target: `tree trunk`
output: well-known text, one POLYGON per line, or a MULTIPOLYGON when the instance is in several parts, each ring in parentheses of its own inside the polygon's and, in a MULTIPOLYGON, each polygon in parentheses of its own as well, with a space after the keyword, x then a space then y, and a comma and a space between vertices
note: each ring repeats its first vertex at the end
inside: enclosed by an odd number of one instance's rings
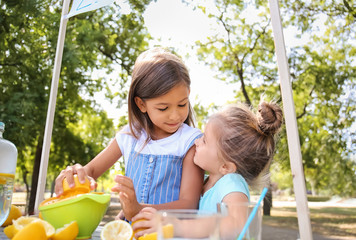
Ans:
POLYGON ((22 169, 23 175, 22 173, 22 178, 24 182, 26 189, 26 193, 28 194, 30 190, 29 187, 29 185, 27 179, 28 172, 26 168, 24 169, 22 169))
POLYGON ((37 188, 39 172, 40 165, 41 161, 42 147, 42 138, 41 136, 37 144, 35 157, 34 162, 32 177, 31 188, 29 201, 28 208, 28 214, 30 215, 34 215, 35 202, 36 198, 37 188))
POLYGON ((270 216, 270 214, 272 206, 272 189, 271 185, 269 185, 269 189, 264 199, 263 200, 263 215, 268 216, 270 216))
POLYGON ((311 187, 311 190, 312 196, 316 196, 317 195, 315 185, 315 181, 310 181, 311 185, 310 183, 311 187))
MULTIPOLYGON (((26 206, 28 206, 29 200, 29 196, 30 190, 29 185, 27 179, 28 172, 25 166, 23 170, 22 168, 23 175, 22 173, 22 178, 24 182, 26 189, 26 206)), ((25 210, 26 213, 28 213, 28 207, 26 207, 25 210)))
POLYGON ((55 182, 56 178, 55 177, 52 181, 51 186, 51 192, 50 197, 53 197, 55 188, 55 182))

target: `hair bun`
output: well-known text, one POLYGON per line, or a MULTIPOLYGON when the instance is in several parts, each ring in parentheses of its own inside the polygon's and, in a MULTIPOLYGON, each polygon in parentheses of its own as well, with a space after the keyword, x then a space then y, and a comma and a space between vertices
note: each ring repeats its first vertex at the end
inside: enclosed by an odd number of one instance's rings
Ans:
POLYGON ((280 130, 283 120, 283 114, 281 108, 276 103, 272 102, 266 103, 268 102, 262 102, 258 107, 258 123, 260 128, 265 134, 270 135, 276 134, 280 130))

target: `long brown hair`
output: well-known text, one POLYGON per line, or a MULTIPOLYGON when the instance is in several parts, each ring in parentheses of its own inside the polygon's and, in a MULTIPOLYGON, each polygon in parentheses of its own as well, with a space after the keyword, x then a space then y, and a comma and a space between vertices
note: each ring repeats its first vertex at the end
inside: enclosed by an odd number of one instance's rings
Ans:
MULTIPOLYGON (((188 70, 182 60, 177 56, 162 48, 153 48, 142 53, 137 59, 135 63, 132 75, 132 80, 128 97, 128 111, 130 131, 133 136, 138 139, 144 129, 147 133, 147 137, 146 142, 148 142, 152 135, 153 124, 147 113, 142 113, 135 102, 135 97, 139 97, 143 100, 155 98, 163 95, 167 93, 176 86, 183 83, 190 90, 190 78, 188 70)), ((189 101, 189 113, 184 123, 190 125, 194 125, 193 120, 193 111, 189 101)))
POLYGON ((233 162, 237 168, 236 172, 243 176, 249 185, 258 185, 258 180, 262 172, 266 174, 274 153, 275 145, 275 135, 280 131, 283 120, 283 114, 281 109, 275 102, 261 102, 256 113, 249 107, 242 103, 228 106, 226 109, 215 114, 211 117, 209 121, 216 121, 217 125, 219 129, 218 134, 218 153, 221 158, 227 161, 233 162))

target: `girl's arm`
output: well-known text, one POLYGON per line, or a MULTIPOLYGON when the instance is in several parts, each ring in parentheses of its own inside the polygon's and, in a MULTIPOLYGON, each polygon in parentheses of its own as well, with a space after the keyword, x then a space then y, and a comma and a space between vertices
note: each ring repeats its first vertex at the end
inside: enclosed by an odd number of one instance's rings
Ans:
POLYGON ((87 164, 84 167, 79 164, 76 164, 72 166, 68 166, 64 171, 63 169, 56 179, 55 186, 55 192, 58 197, 63 193, 62 182, 64 178, 67 178, 68 183, 70 187, 74 187, 74 180, 73 175, 77 174, 80 182, 84 184, 85 178, 88 178, 91 184, 91 189, 95 189, 97 184, 95 180, 100 176, 114 164, 122 155, 121 151, 115 138, 114 138, 106 148, 87 164))
POLYGON ((111 190, 119 193, 120 201, 123 206, 123 210, 125 214, 126 219, 131 220, 131 218, 137 214, 145 207, 153 207, 158 210, 163 209, 194 209, 198 208, 199 200, 203 185, 204 171, 194 164, 193 160, 195 152, 195 144, 187 153, 183 161, 182 177, 181 182, 179 200, 167 203, 154 205, 150 204, 141 204, 137 202, 134 187, 131 179, 127 177, 118 175, 114 178, 117 183, 111 190))
POLYGON ((199 204, 199 200, 201 195, 204 181, 204 170, 197 166, 193 161, 196 149, 196 145, 193 145, 186 155, 183 161, 183 165, 181 183, 180 191, 179 200, 174 202, 159 205, 158 209, 165 209, 169 208, 182 209, 197 209, 199 204))
POLYGON ((242 193, 238 192, 232 192, 225 196, 222 202, 228 205, 227 213, 223 212, 221 216, 213 216, 215 215, 195 219, 185 220, 181 220, 172 222, 174 226, 174 237, 193 238, 208 238, 217 233, 221 235, 223 239, 236 239, 243 227, 248 217, 248 199, 246 195, 242 193), (220 217, 220 221, 218 220, 220 217))
POLYGON ((247 220, 248 216, 248 205, 249 201, 246 195, 240 192, 232 192, 224 197, 222 203, 225 203, 228 207, 227 216, 223 216, 220 226, 220 231, 221 235, 227 238, 233 237, 236 238, 243 228, 247 220))

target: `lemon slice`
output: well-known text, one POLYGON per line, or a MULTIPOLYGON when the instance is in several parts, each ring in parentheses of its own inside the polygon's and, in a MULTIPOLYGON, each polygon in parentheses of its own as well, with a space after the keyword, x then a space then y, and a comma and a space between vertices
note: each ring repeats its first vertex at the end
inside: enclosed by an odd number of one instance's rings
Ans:
POLYGON ((54 240, 72 240, 76 239, 77 235, 78 235, 79 229, 78 225, 76 221, 72 221, 71 223, 64 225, 64 227, 57 229, 55 233, 51 239, 54 240))
POLYGON ((34 222, 38 222, 43 225, 43 226, 48 239, 49 238, 53 236, 55 232, 55 229, 51 224, 44 220, 40 219, 36 217, 23 216, 13 221, 15 235, 16 237, 17 233, 23 229, 28 225, 34 222))
POLYGON ((13 220, 15 220, 22 216, 22 214, 20 210, 17 206, 13 205, 11 205, 11 208, 8 216, 6 220, 2 225, 2 227, 5 227, 12 224, 13 220))
MULTIPOLYGON (((166 239, 173 238, 174 234, 174 229, 172 224, 168 224, 164 226, 163 227, 163 233, 164 239, 166 239)), ((138 238, 138 240, 157 240, 157 232, 152 232, 154 233, 146 234, 138 238)))
POLYGON ((19 218, 18 219, 13 221, 14 229, 15 234, 22 229, 27 225, 35 221, 39 220, 39 219, 35 217, 23 216, 19 218))
POLYGON ((10 239, 12 239, 14 237, 15 233, 15 229, 14 225, 10 225, 6 227, 5 226, 4 231, 3 229, 5 235, 10 239))
POLYGON ((123 220, 114 220, 116 221, 111 221, 106 224, 103 228, 101 232, 101 240, 131 240, 133 236, 133 231, 131 225, 127 222, 123 220))
POLYGON ((43 224, 39 221, 33 221, 28 224, 16 233, 14 237, 11 239, 16 240, 22 240, 31 238, 31 240, 47 240, 47 237, 45 228, 43 224))

